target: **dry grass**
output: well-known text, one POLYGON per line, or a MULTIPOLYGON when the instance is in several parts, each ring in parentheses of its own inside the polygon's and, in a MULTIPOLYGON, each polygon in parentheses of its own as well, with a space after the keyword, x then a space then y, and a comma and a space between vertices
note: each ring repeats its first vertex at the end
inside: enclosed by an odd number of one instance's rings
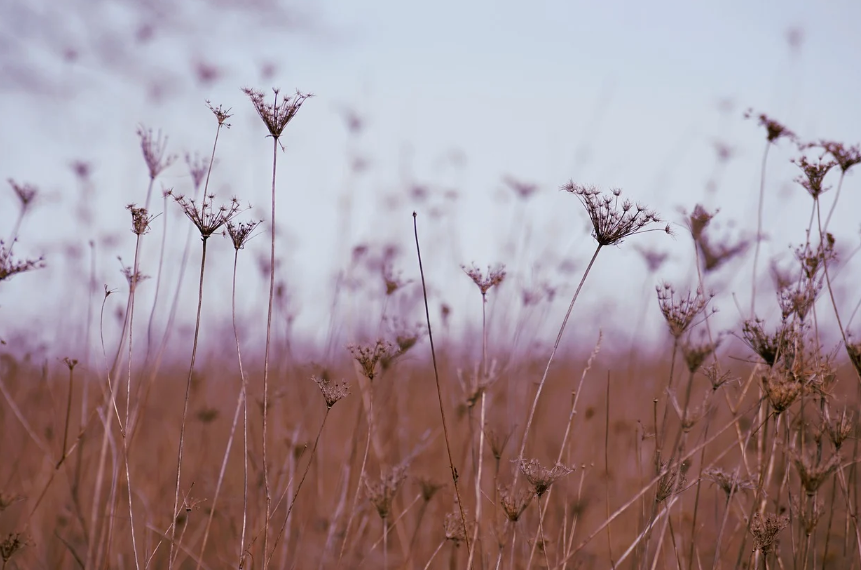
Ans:
MULTIPOLYGON (((131 207, 136 243, 121 336, 102 340, 103 363, 55 355, 62 365, 45 365, 9 348, 0 354, 0 537, 2 568, 679 568, 858 568, 861 561, 858 458, 861 352, 845 328, 851 320, 832 283, 847 278, 829 226, 833 204, 823 223, 819 205, 828 196, 827 173, 843 175, 859 161, 857 149, 832 142, 798 145, 799 184, 812 198, 811 218, 790 270, 781 274, 771 298, 781 317, 765 322, 755 312, 763 212, 769 199, 764 171, 753 259, 744 258, 749 241, 714 238, 710 230, 715 213, 695 205, 678 246, 695 252, 695 281, 686 292, 661 282, 647 309, 664 316, 666 346, 653 354, 635 350, 641 341, 601 336, 601 314, 577 322, 594 324, 594 344, 571 348, 562 341, 569 320, 587 296, 614 295, 586 285, 592 266, 647 231, 672 231, 647 207, 572 182, 562 187, 580 199, 597 245, 564 314, 542 314, 559 332, 539 349, 502 343, 489 329, 506 325, 518 340, 529 318, 490 322, 497 293, 512 280, 506 266, 461 266, 480 292, 481 340, 455 337, 428 312, 424 326, 405 326, 423 312, 416 301, 402 302, 410 283, 393 270, 390 251, 368 264, 378 272, 380 314, 366 314, 350 345, 330 326, 327 356, 295 339, 288 352, 272 329, 273 308, 284 300, 277 274, 274 232, 268 254, 269 312, 264 345, 245 346, 246 327, 236 325, 236 277, 249 238, 267 223, 232 221, 241 210, 237 198, 216 209, 208 189, 212 161, 188 160, 197 198, 174 197, 202 238, 197 312, 192 342, 170 343, 179 285, 156 279, 165 293, 148 318, 146 350, 135 351, 146 308, 134 302, 141 279, 138 257, 154 219, 148 196, 157 177, 172 161, 165 137, 140 129, 143 154, 150 175, 145 208, 131 207), (234 245, 233 334, 213 334, 202 306, 206 244, 222 228, 234 245), (713 305, 730 294, 711 290, 717 270, 732 260, 753 265, 751 309, 729 335, 715 330, 713 305), (153 314, 171 305, 167 331, 153 333, 153 314)), ((38 279, 42 258, 20 261, 12 254, 24 218, 38 194, 36 187, 11 183, 21 208, 10 239, 0 243, 0 279, 38 279)), ((277 98, 246 90, 279 151, 279 136, 308 96, 277 98)), ((556 291, 545 284, 524 290, 521 309, 530 315, 556 291)), ((760 114, 768 149, 791 132, 760 114)), ((642 248, 651 275, 660 270, 664 256, 642 248)), ((525 201, 534 193, 533 186, 510 178, 507 183, 525 201)), ((210 105, 220 133, 230 112, 210 105)), ((275 219, 275 164, 273 160, 271 217, 275 219)), ((355 248, 354 262, 367 253, 355 248)))

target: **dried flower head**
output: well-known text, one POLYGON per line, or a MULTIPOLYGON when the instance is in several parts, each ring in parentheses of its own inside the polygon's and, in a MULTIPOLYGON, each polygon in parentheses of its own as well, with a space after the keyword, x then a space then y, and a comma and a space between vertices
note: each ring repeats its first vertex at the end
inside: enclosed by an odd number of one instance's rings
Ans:
POLYGON ((155 216, 149 215, 147 209, 142 207, 138 207, 133 204, 130 204, 125 207, 131 212, 132 220, 132 232, 139 236, 143 235, 149 232, 150 228, 150 223, 155 216))
POLYGON ((788 454, 797 470, 803 487, 808 495, 814 495, 825 480, 840 464, 840 457, 838 453, 835 453, 826 460, 816 452, 811 453, 805 452, 803 453, 794 448, 788 448, 788 454))
POLYGON ((235 250, 243 249, 248 240, 252 237, 253 232, 262 221, 241 222, 235 225, 232 220, 226 223, 226 229, 223 234, 229 236, 233 243, 235 250))
POLYGON ((429 502, 438 491, 445 487, 445 484, 428 477, 416 477, 415 480, 419 485, 422 498, 425 502, 429 502))
POLYGON ((738 382, 739 378, 732 375, 729 371, 725 372, 721 371, 720 367, 718 363, 713 363, 703 368, 702 372, 711 383, 713 391, 717 391, 722 386, 732 381, 738 382))
POLYGON ((761 374, 761 381, 767 397, 775 413, 779 415, 792 405, 802 392, 803 384, 797 381, 790 375, 778 368, 770 368, 761 374))
POLYGON ((679 464, 669 465, 664 462, 660 462, 657 466, 661 475, 657 483, 655 502, 661 503, 671 496, 681 492, 686 484, 686 472, 687 464, 679 464))
POLYGON ((390 263, 384 263, 382 266, 381 273, 385 288, 385 292, 386 296, 390 296, 411 281, 407 280, 403 280, 400 271, 396 274, 390 263))
POLYGON ((640 247, 639 245, 635 245, 634 248, 640 255, 643 260, 646 264, 649 273, 656 273, 663 265, 669 257, 668 252, 662 251, 658 251, 653 249, 640 247))
POLYGON ((470 267, 460 265, 463 270, 473 281, 478 287, 483 297, 485 296, 490 289, 502 283, 506 276, 505 266, 499 263, 495 266, 488 266, 487 273, 483 274, 481 270, 474 264, 470 267))
POLYGON ((504 183, 512 190, 513 190, 520 199, 527 200, 535 194, 538 190, 538 185, 533 183, 528 183, 517 179, 507 174, 503 179, 504 183))
POLYGON ((707 341, 697 343, 689 339, 682 341, 681 345, 682 353, 689 372, 694 373, 700 368, 706 359, 714 353, 721 340, 713 342, 707 341))
POLYGON ((555 482, 559 479, 568 475, 574 471, 574 467, 568 467, 558 463, 549 469, 542 466, 537 459, 521 459, 515 460, 520 470, 532 486, 536 496, 541 497, 551 486, 555 482))
POLYGON ((822 287, 822 278, 816 279, 811 279, 806 278, 785 287, 779 288, 777 292, 778 303, 781 309, 782 320, 786 321, 795 315, 799 321, 804 322, 818 295, 822 287))
MULTIPOLYGON (((4 241, 0 239, 0 281, 10 278, 14 275, 35 269, 44 268, 44 258, 42 257, 35 259, 15 260, 12 256, 12 247, 7 248, 4 241)), ((12 245, 17 241, 13 239, 12 245)))
POLYGON ((816 199, 824 192, 829 189, 822 184, 826 175, 831 168, 838 164, 834 161, 824 161, 820 158, 818 162, 814 164, 808 160, 804 155, 801 158, 791 161, 802 169, 803 175, 795 178, 795 181, 805 188, 812 197, 816 199))
POLYGON ((397 465, 387 472, 381 473, 379 482, 371 482, 364 476, 363 483, 367 495, 369 499, 375 506, 379 515, 383 520, 387 519, 390 513, 392 501, 395 495, 400 488, 407 475, 405 465, 397 465))
POLYGON ((371 381, 375 378, 377 365, 384 359, 391 358, 398 353, 398 348, 394 343, 379 338, 373 345, 356 345, 352 344, 347 347, 349 351, 360 367, 362 374, 371 381))
POLYGON ((772 368, 780 357, 787 356, 792 348, 792 340, 794 336, 791 328, 782 324, 774 333, 769 334, 764 331, 764 321, 758 318, 746 320, 743 325, 742 334, 742 340, 772 368))
POLYGON ((238 214, 241 210, 239 201, 233 197, 228 205, 222 205, 217 210, 213 208, 214 193, 204 196, 201 206, 197 205, 195 200, 187 198, 182 195, 170 194, 198 229, 204 241, 238 214))
POLYGON ((38 193, 38 189, 34 185, 26 183, 21 184, 10 178, 8 182, 16 195, 21 205, 22 212, 25 212, 31 205, 38 193))
POLYGON ((28 537, 20 533, 9 533, 5 539, 0 544, 0 558, 2 558, 4 567, 16 552, 17 552, 23 548, 32 545, 28 537))
POLYGON ((325 400, 328 409, 330 409, 339 401, 349 395, 349 387, 347 383, 342 381, 341 383, 333 382, 324 375, 320 377, 312 374, 311 378, 318 386, 325 400))
POLYGON ((193 156, 186 152, 185 157, 185 161, 191 177, 195 191, 199 189, 205 178, 209 170, 210 161, 202 157, 196 152, 193 156))
MULTIPOLYGON (((761 113, 756 116, 759 125, 765 127, 767 134, 767 139, 769 143, 774 142, 781 138, 785 137, 791 140, 795 140, 795 135, 793 132, 777 121, 768 117, 767 115, 761 113)), ((743 117, 750 118, 754 116, 752 110, 748 110, 743 117)))
POLYGON ((266 103, 264 92, 248 88, 243 88, 243 92, 250 98, 253 105, 269 131, 271 137, 279 139, 286 125, 291 121, 307 98, 313 96, 297 91, 292 97, 281 96, 279 101, 280 89, 273 89, 274 94, 272 103, 266 103))
POLYGON ((486 390, 491 386, 499 379, 500 375, 497 370, 497 363, 494 359, 490 364, 490 366, 483 370, 480 364, 476 364, 471 372, 466 372, 462 369, 457 369, 457 377, 466 397, 466 403, 469 408, 474 407, 486 390))
MULTIPOLYGON (((640 205, 635 205, 626 199, 620 203, 621 190, 613 189, 610 195, 602 195, 596 187, 576 184, 572 181, 563 186, 564 190, 577 196, 588 213, 593 228, 592 237, 602 246, 620 244, 626 237, 652 230, 647 228, 650 224, 662 222, 657 214, 640 205)), ((669 224, 663 229, 668 235, 672 233, 669 224)))
POLYGON ((826 151, 831 154, 844 173, 853 166, 861 162, 861 145, 856 145, 848 147, 842 143, 838 142, 821 140, 817 145, 826 151))
POLYGON ((801 267, 802 275, 807 279, 812 281, 817 279, 824 270, 825 264, 830 262, 837 258, 834 250, 835 240, 832 234, 826 233, 823 239, 815 249, 810 246, 809 242, 802 245, 795 249, 795 256, 801 267))
POLYGON ((484 433, 487 438, 491 452, 497 462, 499 462, 510 439, 514 432, 515 426, 512 426, 506 431, 497 430, 484 426, 484 433))
POLYGON ((759 512, 755 512, 750 523, 749 529, 754 538, 754 548, 765 554, 772 553, 778 544, 777 536, 789 523, 789 517, 786 515, 767 514, 764 518, 759 512))
POLYGON ((710 410, 709 404, 711 396, 714 392, 709 390, 705 391, 702 405, 693 409, 689 407, 683 409, 680 405, 674 390, 666 389, 672 405, 676 412, 681 422, 682 429, 686 432, 690 431, 710 410))
POLYGON ((225 122, 229 118, 233 115, 230 114, 231 109, 229 108, 225 110, 222 105, 218 105, 217 107, 213 106, 209 100, 207 100, 206 104, 210 110, 215 116, 218 122, 219 126, 224 126, 230 129, 231 125, 225 122))
POLYGON ((839 415, 831 417, 830 412, 826 406, 825 429, 836 450, 840 450, 841 446, 852 433, 854 426, 853 417, 853 413, 848 411, 845 407, 839 415))
POLYGON ((459 505, 455 505, 454 511, 446 514, 444 520, 444 530, 446 539, 455 543, 455 546, 459 546, 461 542, 466 542, 468 536, 472 531, 475 523, 468 518, 468 512, 461 509, 459 505))
POLYGON ((4 511, 12 505, 25 500, 25 496, 15 493, 8 493, 0 490, 0 512, 4 511))
POLYGON ((755 484, 749 480, 740 478, 737 469, 735 472, 729 473, 720 468, 708 468, 703 472, 706 477, 712 481, 725 492, 728 501, 730 496, 736 494, 739 490, 746 489, 752 490, 756 488, 755 484))
POLYGON ((656 287, 659 307, 669 327, 671 335, 678 340, 689 328, 693 324, 696 317, 704 312, 714 295, 710 293, 707 297, 700 288, 692 295, 689 291, 686 297, 676 297, 674 288, 668 282, 656 287))
POLYGON ((142 274, 140 270, 135 271, 133 267, 124 265, 121 257, 118 256, 121 266, 121 272, 125 277, 128 284, 129 284, 130 290, 134 290, 138 284, 145 280, 150 278, 151 276, 142 274))
POLYGON ((151 129, 146 129, 140 125, 137 130, 144 159, 149 171, 150 178, 154 180, 158 175, 172 164, 177 157, 173 155, 166 155, 167 141, 167 137, 162 135, 160 129, 155 135, 151 129))
POLYGON ((793 515, 796 520, 800 521, 801 527, 804 531, 806 536, 812 535, 818 524, 824 511, 824 502, 817 500, 809 500, 809 508, 800 497, 794 497, 790 504, 790 508, 793 515))
POLYGON ((517 522, 522 514, 526 509, 536 495, 534 491, 527 489, 522 489, 516 490, 511 486, 498 486, 499 503, 508 520, 512 522, 517 522))
POLYGON ((219 416, 219 412, 217 408, 205 406, 196 411, 196 416, 199 421, 204 424, 209 424, 214 422, 219 416))

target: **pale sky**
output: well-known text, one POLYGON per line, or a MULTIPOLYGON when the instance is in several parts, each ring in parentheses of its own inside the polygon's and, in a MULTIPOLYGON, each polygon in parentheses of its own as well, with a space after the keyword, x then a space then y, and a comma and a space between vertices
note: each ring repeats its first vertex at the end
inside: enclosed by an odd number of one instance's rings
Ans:
MULTIPOLYGON (((556 191, 567 180, 623 189, 624 195, 648 205, 675 223, 698 202, 722 209, 718 220, 735 237, 753 235, 764 131, 742 115, 747 108, 774 116, 807 140, 823 137, 853 144, 861 141, 859 2, 451 2, 324 2, 302 5, 258 0, 252 10, 236 0, 130 3, 77 0, 67 3, 13 0, 0 9, 0 102, 2 113, 0 175, 37 185, 45 196, 24 224, 16 251, 20 255, 45 254, 48 268, 0 284, 0 321, 6 338, 34 318, 47 345, 70 343, 68 331, 82 328, 86 301, 83 284, 69 285, 76 268, 86 276, 89 261, 74 261, 65 249, 98 240, 97 282, 123 287, 116 255, 131 263, 134 245, 125 204, 144 201, 147 178, 134 129, 141 123, 169 135, 169 152, 210 151, 216 124, 203 101, 233 107, 232 128, 221 135, 211 188, 221 200, 234 195, 256 207, 250 215, 267 220, 272 145, 240 86, 314 92, 285 133, 286 152, 279 155, 279 226, 283 272, 300 308, 296 329, 319 340, 328 321, 333 272, 344 268, 352 245, 398 243, 403 253, 394 267, 408 279, 417 279, 410 213, 416 208, 437 301, 468 308, 461 318, 474 319, 477 293, 458 267, 462 263, 507 263, 511 277, 502 292, 514 299, 534 275, 561 287, 546 326, 555 328, 593 247, 585 214, 575 198, 556 191), (95 223, 82 228, 74 216, 78 193, 68 163, 78 159, 93 162, 95 223), (502 182, 505 175, 540 185, 540 192, 524 206, 502 182), (716 172, 718 141, 734 151, 710 195, 705 188, 716 172), (343 116, 349 108, 365 121, 361 135, 350 140, 343 116), (416 202, 405 190, 416 183, 432 191, 430 202, 416 202), (351 154, 367 160, 370 168, 356 176, 348 170, 351 154), (194 70, 202 67, 216 69, 215 81, 200 81, 194 70), (566 259, 578 269, 563 280, 555 270, 566 259), (348 195, 353 209, 347 219, 339 211, 348 195), (459 192, 455 202, 443 197, 448 189, 459 192), (111 243, 99 241, 109 233, 119 237, 111 243)), ((685 287, 692 284, 691 246, 681 227, 675 240, 661 235, 637 236, 601 256, 584 292, 583 316, 609 304, 615 323, 638 313, 650 278, 632 245, 667 250, 672 261, 659 275, 685 287)), ((811 198, 791 181, 799 171, 787 161, 798 153, 783 141, 768 157, 765 261, 803 239, 811 198)), ((712 283, 728 327, 738 319, 731 294, 745 307, 749 302, 751 256, 717 273, 712 283)), ((248 319, 265 318, 266 285, 257 273, 257 258, 268 253, 268 235, 262 234, 241 254, 248 319)), ((208 267, 210 312, 228 318, 231 247, 218 238, 208 267)), ((848 251, 858 245, 859 176, 848 175, 832 228, 848 251)), ((177 261, 186 226, 173 203, 156 221, 144 245, 143 272, 155 276, 163 222, 180 231, 169 258, 177 261)), ((189 177, 180 159, 158 181, 180 192, 190 192, 189 177)), ((0 203, 0 226, 11 229, 18 209, 11 190, 0 203)), ((186 277, 186 295, 194 303, 195 265, 186 277)), ((649 294, 649 323, 660 323, 653 295, 649 294)), ((763 301, 764 316, 776 316, 775 304, 763 301)), ((195 239, 191 264, 200 259, 195 239)), ((858 301, 849 288, 847 307, 858 301)), ((152 302, 141 285, 144 307, 152 302)))

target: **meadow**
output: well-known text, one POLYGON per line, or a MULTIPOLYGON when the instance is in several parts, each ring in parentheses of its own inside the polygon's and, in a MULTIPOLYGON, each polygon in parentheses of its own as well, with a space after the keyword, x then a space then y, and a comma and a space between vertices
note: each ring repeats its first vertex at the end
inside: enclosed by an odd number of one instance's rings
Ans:
MULTIPOLYGON (((102 287, 93 269, 79 285, 87 291, 85 327, 62 315, 44 317, 76 339, 81 354, 32 349, 0 328, 0 528, 2 568, 420 568, 679 568, 860 568, 858 416, 861 403, 861 346, 850 334, 857 298, 851 261, 857 251, 831 223, 846 178, 861 160, 860 147, 827 140, 808 141, 764 113, 745 117, 757 127, 763 149, 757 222, 743 238, 715 229, 721 214, 692 200, 679 218, 637 202, 636 189, 601 188, 560 179, 557 199, 579 214, 593 253, 558 277, 564 288, 542 280, 524 286, 504 264, 474 264, 461 259, 458 278, 474 286, 470 327, 449 327, 452 308, 441 300, 448 284, 422 263, 446 235, 437 217, 420 210, 399 212, 413 230, 392 246, 353 244, 321 328, 322 344, 292 334, 289 295, 281 263, 279 212, 291 206, 291 191, 279 187, 283 137, 313 101, 307 94, 249 90, 244 94, 257 113, 271 159, 271 201, 265 221, 253 219, 243 200, 214 194, 218 145, 231 120, 231 110, 209 103, 215 135, 210 156, 176 160, 160 132, 140 128, 141 155, 149 173, 147 193, 124 211, 135 247, 123 255, 124 288, 102 287), (792 156, 796 188, 809 196, 810 216, 790 259, 775 264, 763 254, 763 213, 776 201, 766 164, 792 156), (613 303, 613 288, 590 286, 592 268, 619 249, 638 250, 644 263, 624 270, 648 291, 639 313, 609 324, 601 303, 613 303), (230 296, 207 304, 208 267, 228 250, 210 247, 217 238, 231 244, 230 296), (690 283, 662 280, 666 253, 642 245, 659 239, 691 255, 690 283), (249 320, 240 311, 250 294, 241 277, 257 271, 265 284, 266 320, 249 320), (158 178, 168 169, 188 169, 190 188, 159 191, 158 178), (751 278, 733 290, 717 290, 717 273, 728 267, 751 278), (159 252, 157 263, 141 269, 141 248, 159 252), (643 327, 645 312, 660 314, 661 330, 643 327), (181 252, 181 262, 166 261, 165 244, 181 252), (182 228, 165 222, 168 210, 185 219, 182 228), (180 291, 194 292, 194 303, 181 302, 180 291)), ((11 180, 7 201, 20 209, 0 248, 0 305, 5 281, 40 280, 40 270, 52 260, 19 254, 29 235, 26 222, 40 195, 37 185, 11 180)), ((536 187, 510 177, 505 182, 519 204, 529 202, 536 187)), ((86 165, 78 165, 76 176, 86 181, 86 165)), ((15 308, 3 306, 4 323, 15 308)))

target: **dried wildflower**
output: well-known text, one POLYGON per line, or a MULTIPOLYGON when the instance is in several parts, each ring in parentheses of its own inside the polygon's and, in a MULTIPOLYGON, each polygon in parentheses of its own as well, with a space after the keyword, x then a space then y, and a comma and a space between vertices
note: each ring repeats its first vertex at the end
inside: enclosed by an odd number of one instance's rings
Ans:
POLYGON ((485 275, 474 263, 470 268, 462 264, 461 267, 464 271, 473 281, 479 288, 483 297, 485 297, 488 291, 492 288, 502 283, 506 276, 504 265, 498 264, 494 267, 489 266, 485 275))
POLYGON ((524 489, 515 490, 512 486, 498 486, 499 503, 508 520, 512 522, 517 522, 522 514, 529 505, 536 494, 532 490, 524 489))
POLYGON ((222 105, 218 105, 217 107, 213 106, 209 100, 207 100, 206 104, 210 110, 215 116, 218 122, 219 126, 224 126, 230 129, 231 125, 225 122, 229 118, 233 115, 230 114, 231 109, 229 108, 225 110, 222 105))
POLYGON ((785 321, 793 315, 797 316, 799 321, 803 322, 811 309, 822 287, 822 279, 814 280, 805 279, 799 282, 783 288, 778 289, 777 295, 778 299, 778 303, 781 309, 782 319, 785 321))
POLYGON ((659 469, 659 473, 662 473, 657 485, 655 501, 659 504, 671 496, 681 492, 684 488, 686 481, 685 465, 676 465, 668 467, 667 463, 662 462, 658 465, 659 469))
POLYGON ((375 378, 377 365, 384 359, 394 357, 398 352, 396 345, 387 340, 378 339, 374 345, 348 345, 348 350, 360 366, 362 374, 371 381, 375 378))
POLYGON ((791 406, 801 393, 803 387, 802 383, 797 381, 783 371, 775 368, 770 369, 761 374, 761 380, 764 390, 775 413, 779 415, 791 406))
POLYGON ((568 467, 558 463, 553 468, 548 469, 540 465, 537 459, 528 460, 520 459, 516 461, 520 470, 532 486, 536 496, 541 497, 550 487, 557 480, 568 475, 574 471, 574 467, 568 467))
POLYGON ((791 340, 795 337, 791 328, 782 324, 774 333, 769 334, 764 331, 764 321, 758 318, 745 320, 742 331, 742 340, 772 368, 780 357, 788 355, 792 348, 791 340))
POLYGON ((485 427, 484 429, 484 433, 487 438, 492 454, 498 463, 501 459, 502 455, 514 431, 514 426, 512 426, 505 432, 499 431, 485 427))
POLYGON ((652 249, 643 248, 636 244, 634 248, 640 255, 646 264, 649 273, 656 273, 669 257, 668 253, 663 251, 659 251, 652 249))
POLYGON ((232 221, 228 221, 223 235, 228 235, 232 240, 235 250, 243 249, 245 245, 250 238, 253 232, 262 221, 241 222, 235 225, 232 221))
POLYGON ((681 427, 685 432, 689 432, 710 410, 709 403, 713 391, 705 391, 702 405, 694 409, 682 409, 678 401, 674 390, 666 389, 672 405, 681 421, 681 427))
POLYGON ((687 222, 688 228, 695 242, 698 242, 704 235, 705 229, 718 212, 709 212, 700 204, 696 204, 693 211, 687 216, 687 222))
POLYGON ((131 212, 132 220, 132 232, 139 236, 143 235, 149 232, 150 228, 150 223, 155 216, 149 215, 146 208, 137 207, 133 204, 130 204, 125 207, 131 212))
POLYGON ((739 490, 746 489, 752 490, 756 488, 755 484, 749 480, 740 478, 738 472, 728 473, 722 469, 718 468, 709 468, 703 471, 705 476, 721 488, 727 496, 727 501, 731 495, 736 494, 739 490))
POLYGON ((444 519, 444 530, 446 539, 455 543, 455 546, 459 546, 463 542, 467 541, 468 534, 471 533, 474 526, 474 522, 468 519, 468 512, 461 509, 459 505, 456 505, 454 510, 446 515, 444 519))
POLYGON ((199 421, 204 424, 208 424, 213 422, 217 419, 219 415, 219 411, 215 408, 209 407, 203 407, 196 412, 196 416, 199 421))
POLYGON ((141 148, 145 162, 149 171, 150 178, 154 180, 158 175, 172 164, 176 158, 174 155, 165 155, 168 138, 162 136, 160 129, 155 135, 151 129, 146 129, 142 126, 139 126, 137 132, 141 142, 141 148))
POLYGON ((822 140, 817 144, 832 155, 836 162, 844 173, 856 164, 861 163, 861 145, 856 145, 849 147, 844 146, 843 143, 822 140))
POLYGON ((125 277, 130 289, 135 289, 138 284, 151 277, 148 275, 142 274, 140 270, 134 271, 133 267, 124 265, 121 257, 117 256, 121 266, 121 272, 125 277))
POLYGON ((5 539, 0 544, 0 558, 2 558, 4 567, 15 553, 26 546, 31 546, 32 544, 29 539, 25 535, 15 532, 17 533, 9 533, 5 539))
POLYGON ((811 500, 809 510, 803 503, 799 497, 794 497, 791 502, 790 507, 794 517, 801 523, 801 528, 803 528, 806 536, 812 535, 824 511, 824 502, 821 501, 811 500))
MULTIPOLYGON (((759 125, 765 127, 767 132, 767 139, 769 143, 774 142, 781 138, 785 137, 791 140, 795 140, 795 135, 793 132, 777 121, 761 113, 756 116, 759 125)), ((749 118, 753 116, 752 110, 748 110, 745 114, 745 118, 749 118)))
POLYGON ((680 297, 676 300, 674 287, 667 283, 656 287, 657 295, 660 309, 669 327, 671 335, 677 339, 692 325, 696 317, 705 311, 708 304, 714 295, 710 293, 707 298, 699 288, 693 296, 689 291, 686 297, 680 297))
POLYGON ((349 385, 345 382, 337 383, 330 380, 325 376, 319 377, 313 374, 311 378, 318 386, 325 400, 328 409, 330 409, 339 401, 349 395, 349 385))
POLYGON ((243 92, 250 98, 253 105, 269 131, 270 135, 278 140, 287 124, 291 121, 307 98, 313 96, 296 91, 295 95, 289 97, 283 96, 279 99, 280 89, 273 89, 274 96, 271 104, 265 101, 265 94, 261 91, 243 87, 243 92))
POLYGON ((823 162, 821 158, 818 163, 814 164, 808 161, 806 157, 802 156, 801 158, 791 161, 795 164, 802 170, 804 176, 795 177, 795 181, 805 188, 812 197, 816 199, 829 188, 822 185, 824 178, 830 169, 838 164, 834 161, 823 162))
POLYGON ((840 464, 840 457, 838 453, 834 453, 829 459, 825 460, 817 454, 801 453, 794 448, 789 448, 788 454, 797 470, 802 484, 808 495, 814 495, 825 480, 840 464))
POLYGON ((369 482, 367 477, 363 478, 363 484, 367 495, 369 499, 375 506, 380 517, 385 520, 389 516, 393 499, 406 477, 406 466, 402 465, 394 466, 388 473, 381 473, 379 482, 369 482))
POLYGON ((425 502, 429 502, 438 491, 445 487, 445 483, 440 483, 428 477, 417 477, 416 480, 419 485, 422 498, 425 502))
POLYGON ((703 368, 702 372, 711 383, 713 391, 716 391, 725 384, 732 381, 739 381, 738 377, 733 376, 730 372, 722 372, 719 365, 716 362, 703 368))
POLYGON ((749 529, 754 538, 754 548, 764 554, 773 553, 778 544, 777 536, 781 530, 788 526, 790 518, 786 515, 767 514, 763 519, 759 512, 755 512, 750 523, 749 529))
POLYGON ((390 264, 383 264, 381 272, 385 287, 385 292, 386 296, 390 296, 398 290, 410 282, 409 280, 406 281, 402 280, 400 272, 396 275, 390 264))
POLYGON ((682 353, 689 372, 694 373, 700 368, 705 360, 714 353, 720 341, 695 343, 685 339, 681 344, 682 353))
POLYGON ((517 194, 517 196, 523 200, 527 200, 535 194, 538 190, 538 184, 528 183, 507 175, 503 179, 504 183, 517 194))
POLYGON ((199 189, 205 178, 209 169, 209 160, 202 157, 196 152, 193 156, 188 153, 185 154, 185 159, 193 184, 195 191, 199 189))
POLYGON ((704 272, 709 273, 715 271, 732 259, 741 255, 746 252, 750 244, 750 240, 742 239, 731 245, 726 243, 712 244, 706 237, 702 237, 696 244, 701 254, 701 258, 704 272))
POLYGON ((12 505, 25 500, 25 496, 15 493, 7 493, 0 490, 0 512, 4 511, 12 505))
POLYGON ((212 204, 214 197, 213 193, 205 196, 200 206, 196 205, 196 200, 187 198, 182 195, 170 194, 198 229, 204 241, 220 228, 227 223, 240 212, 240 205, 236 198, 231 199, 229 205, 222 205, 218 209, 214 209, 212 204))
POLYGON ((476 364, 471 373, 467 373, 462 369, 457 369, 457 377, 462 389, 466 396, 466 403, 469 408, 474 407, 486 390, 498 380, 500 376, 497 370, 497 364, 494 359, 485 370, 481 370, 480 364, 476 364))
MULTIPOLYGON (((44 268, 44 258, 42 257, 35 259, 15 260, 12 256, 12 246, 7 248, 4 241, 0 239, 0 281, 7 279, 14 275, 35 269, 44 268)), ((12 240, 13 245, 18 240, 12 240)))
POLYGON ((25 212, 31 205, 38 193, 38 189, 34 185, 26 183, 18 183, 10 178, 8 182, 19 200, 22 212, 25 212))
POLYGON ((824 241, 821 241, 815 250, 811 248, 810 243, 806 243, 795 250, 795 257, 800 264, 803 276, 807 279, 811 281, 815 280, 824 270, 825 264, 836 259, 836 253, 834 252, 835 240, 832 234, 826 233, 824 241))
POLYGON ((825 429, 836 450, 839 451, 843 443, 851 435, 854 425, 852 412, 847 412, 845 406, 840 415, 832 418, 828 408, 826 407, 825 429))
MULTIPOLYGON (((657 214, 640 205, 636 205, 625 199, 620 205, 619 200, 622 191, 616 188, 611 191, 612 195, 603 195, 593 186, 576 185, 573 181, 563 186, 564 190, 577 196, 588 213, 593 228, 592 237, 602 246, 620 244, 626 237, 651 230, 646 228, 651 224, 662 222, 657 214)), ((668 224, 664 230, 668 235, 672 233, 668 224)))

